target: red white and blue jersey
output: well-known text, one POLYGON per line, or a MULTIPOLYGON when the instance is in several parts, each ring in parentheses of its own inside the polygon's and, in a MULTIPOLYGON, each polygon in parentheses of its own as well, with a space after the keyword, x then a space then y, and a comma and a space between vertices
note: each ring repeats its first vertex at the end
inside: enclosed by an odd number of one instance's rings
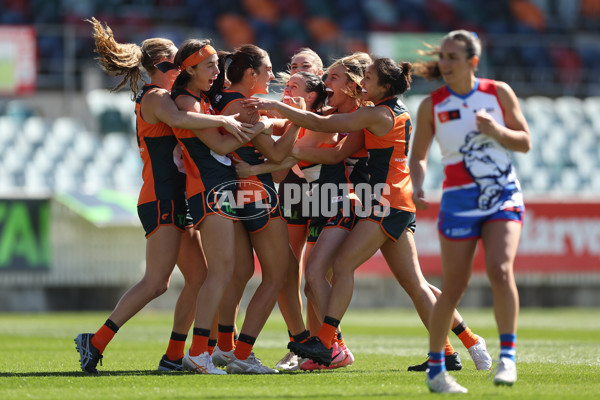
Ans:
POLYGON ((476 112, 483 109, 500 125, 505 126, 503 110, 498 97, 496 81, 478 78, 473 90, 465 95, 459 95, 446 86, 439 88, 431 94, 433 108, 434 136, 440 147, 445 176, 443 184, 442 211, 464 216, 481 216, 495 213, 499 210, 514 207, 523 207, 522 193, 511 160, 510 152, 493 138, 478 131, 476 124, 476 112))

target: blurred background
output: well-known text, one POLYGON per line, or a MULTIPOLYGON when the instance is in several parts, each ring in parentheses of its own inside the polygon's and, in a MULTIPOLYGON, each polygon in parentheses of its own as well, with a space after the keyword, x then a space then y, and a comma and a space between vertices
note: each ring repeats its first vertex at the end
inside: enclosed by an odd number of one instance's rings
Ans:
MULTIPOLYGON (((600 17, 600 0, 271 0, 0 0, 0 310, 32 310, 112 308, 120 293, 143 275, 145 241, 135 208, 141 180, 141 162, 136 145, 133 106, 129 92, 109 93, 118 80, 105 75, 95 63, 90 25, 84 20, 93 16, 112 27, 117 41, 140 43, 148 37, 168 37, 178 44, 188 38, 211 38, 216 48, 230 50, 243 43, 254 43, 268 51, 275 71, 285 71, 291 55, 302 47, 310 47, 321 56, 326 66, 334 59, 359 50, 408 62, 419 59, 416 49, 425 49, 425 43, 435 44, 450 30, 465 29, 478 33, 484 49, 478 75, 508 82, 514 88, 531 129, 533 148, 529 153, 513 155, 528 207, 516 269, 523 305, 560 306, 573 305, 600 306, 600 300, 593 294, 600 286, 600 17)), ((357 290, 375 294, 355 296, 354 306, 395 306, 407 303, 378 254, 359 271, 357 290)), ((434 283, 440 276, 434 206, 432 213, 419 214, 418 246, 423 270, 434 283)), ((473 285, 463 300, 464 305, 489 306, 492 300, 483 272, 482 257, 477 255, 473 285)), ((442 175, 438 149, 433 144, 425 189, 433 199, 439 197, 442 175)), ((417 79, 403 99, 414 117, 422 97, 441 84, 417 79)), ((167 294, 156 306, 174 304, 167 294)), ((172 284, 181 284, 181 277, 176 273, 172 284)))

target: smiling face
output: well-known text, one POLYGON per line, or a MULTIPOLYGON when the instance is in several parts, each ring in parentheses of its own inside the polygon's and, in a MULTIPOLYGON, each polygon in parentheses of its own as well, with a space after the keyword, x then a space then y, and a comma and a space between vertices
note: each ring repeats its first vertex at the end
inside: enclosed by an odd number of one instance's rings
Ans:
POLYGON ((349 101, 355 101, 349 95, 357 85, 349 79, 346 73, 346 68, 342 65, 337 66, 329 69, 325 83, 328 94, 327 104, 332 107, 338 108, 349 101))
POLYGON ((379 85, 379 81, 377 71, 374 65, 372 64, 367 67, 365 72, 365 76, 361 82, 362 91, 363 95, 363 100, 370 101, 376 103, 385 97, 388 89, 384 86, 379 85))
POLYGON ((218 64, 218 58, 217 54, 213 54, 198 64, 192 67, 187 67, 186 71, 191 75, 191 79, 189 85, 198 90, 199 91, 208 91, 216 79, 219 73, 218 64))
POLYGON ((297 75, 291 76, 284 89, 284 95, 283 102, 287 104, 290 102, 290 98, 295 97, 303 97, 307 105, 307 108, 311 109, 315 98, 315 92, 308 92, 306 87, 306 83, 303 78, 297 75))
POLYGON ((252 90, 252 95, 257 94, 267 94, 269 91, 269 87, 271 80, 275 79, 272 69, 272 65, 269 57, 265 56, 261 65, 258 69, 258 71, 253 71, 255 75, 254 76, 255 81, 252 90))
POLYGON ((291 76, 286 85, 284 89, 284 96, 287 97, 299 97, 297 96, 304 97, 306 94, 306 84, 302 78, 298 76, 291 76))
POLYGON ((460 40, 446 39, 441 44, 438 56, 438 64, 443 80, 449 84, 459 82, 470 79, 474 72, 473 58, 467 59, 466 44, 460 40))

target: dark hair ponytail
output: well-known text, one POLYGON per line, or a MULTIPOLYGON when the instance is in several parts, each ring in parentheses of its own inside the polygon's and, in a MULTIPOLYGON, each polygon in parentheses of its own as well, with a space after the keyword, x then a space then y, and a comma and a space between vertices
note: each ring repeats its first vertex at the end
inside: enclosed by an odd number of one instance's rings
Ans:
POLYGON ((215 96, 225 87, 226 76, 228 64, 230 64, 231 57, 233 56, 233 52, 222 51, 218 51, 218 65, 219 73, 216 79, 210 89, 207 93, 207 95, 211 101, 214 101, 215 96))
POLYGON ((412 81, 412 64, 408 62, 402 62, 399 64, 389 58, 378 58, 374 60, 373 65, 376 71, 379 85, 382 86, 389 84, 389 88, 385 96, 391 96, 403 94, 410 89, 410 85, 412 81))
POLYGON ((324 105, 327 98, 327 92, 326 87, 322 79, 316 74, 304 71, 300 71, 292 76, 298 76, 302 78, 305 84, 305 88, 306 92, 310 93, 314 92, 316 95, 315 99, 311 105, 306 105, 313 111, 320 111, 324 105))

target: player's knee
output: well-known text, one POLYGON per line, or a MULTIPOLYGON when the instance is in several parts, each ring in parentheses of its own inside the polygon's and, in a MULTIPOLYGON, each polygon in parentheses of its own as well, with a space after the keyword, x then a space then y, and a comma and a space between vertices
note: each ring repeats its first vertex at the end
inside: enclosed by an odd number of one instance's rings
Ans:
POLYGON ((196 274, 192 276, 187 276, 185 277, 184 286, 194 291, 199 291, 206 278, 206 274, 196 274))
POLYGON ((168 289, 169 288, 169 284, 168 280, 163 282, 157 282, 150 286, 150 294, 152 298, 156 298, 160 296, 165 293, 168 289))
POLYGON ((512 275, 512 269, 510 264, 506 263, 498 263, 494 264, 489 264, 487 267, 487 273, 491 284, 496 285, 505 285, 509 283, 512 275))

